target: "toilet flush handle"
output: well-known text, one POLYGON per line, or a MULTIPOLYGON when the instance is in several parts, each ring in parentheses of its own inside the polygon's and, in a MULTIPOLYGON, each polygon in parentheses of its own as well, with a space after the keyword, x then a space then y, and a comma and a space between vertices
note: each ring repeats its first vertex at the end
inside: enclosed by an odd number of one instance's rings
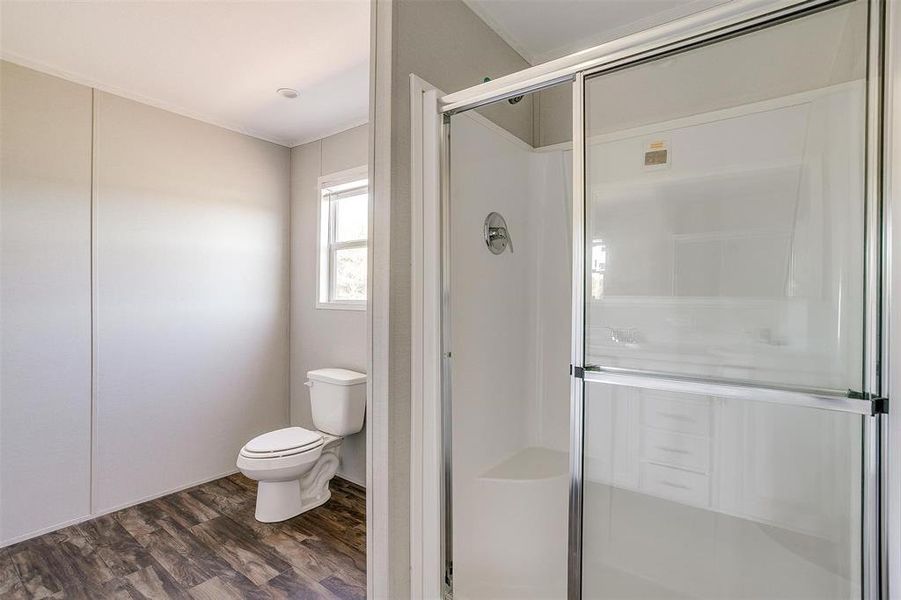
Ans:
POLYGON ((308 381, 305 381, 304 385, 308 387, 312 387, 313 386, 313 382, 310 380, 306 380, 308 381))

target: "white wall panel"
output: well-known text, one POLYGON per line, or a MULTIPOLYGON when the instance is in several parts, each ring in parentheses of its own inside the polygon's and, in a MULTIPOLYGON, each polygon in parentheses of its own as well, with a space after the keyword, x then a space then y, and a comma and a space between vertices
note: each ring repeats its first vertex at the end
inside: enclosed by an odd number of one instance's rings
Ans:
POLYGON ((288 424, 289 150, 111 95, 96 92, 97 312, 96 346, 97 360, 95 510, 104 511, 235 470, 236 453, 251 436, 288 424))
POLYGON ((50 529, 90 513, 91 325, 91 227, 91 89, 0 61, 0 135, 3 147, 0 162, 0 395, 0 543, 6 543, 32 532, 50 529))

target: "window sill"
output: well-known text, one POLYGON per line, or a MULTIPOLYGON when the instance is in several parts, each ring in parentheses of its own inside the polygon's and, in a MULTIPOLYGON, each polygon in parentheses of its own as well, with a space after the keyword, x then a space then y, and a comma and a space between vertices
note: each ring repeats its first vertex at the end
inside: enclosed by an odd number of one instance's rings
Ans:
POLYGON ((358 311, 365 311, 367 307, 365 302, 361 303, 351 303, 329 302, 323 302, 317 301, 315 307, 316 309, 331 310, 358 311))

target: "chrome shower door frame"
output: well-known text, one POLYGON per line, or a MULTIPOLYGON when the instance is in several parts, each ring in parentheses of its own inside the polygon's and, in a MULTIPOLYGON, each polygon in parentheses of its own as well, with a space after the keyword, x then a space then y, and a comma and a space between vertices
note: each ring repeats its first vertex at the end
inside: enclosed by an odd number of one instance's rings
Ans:
POLYGON ((881 453, 899 454, 887 441, 887 402, 884 398, 888 378, 887 341, 882 334, 888 327, 889 286, 883 284, 891 265, 884 240, 890 239, 890 221, 883 216, 889 199, 883 200, 884 181, 882 177, 885 137, 885 0, 867 0, 870 8, 866 120, 866 203, 864 389, 853 395, 840 396, 813 390, 772 388, 733 382, 707 381, 647 372, 623 372, 611 368, 586 371, 584 338, 586 181, 585 172, 585 78, 720 41, 844 4, 850 0, 736 0, 725 5, 455 93, 440 98, 439 190, 441 251, 441 422, 443 522, 442 549, 444 596, 453 594, 451 395, 452 352, 450 318, 450 115, 570 81, 573 87, 573 249, 569 521, 568 526, 568 599, 581 599, 584 409, 585 381, 650 388, 715 393, 771 402, 854 413, 864 416, 862 583, 863 597, 869 600, 888 598, 885 469, 881 453))
POLYGON ((581 599, 582 579, 582 538, 584 455, 585 388, 584 374, 585 360, 585 232, 586 210, 585 131, 584 121, 585 103, 584 73, 576 73, 572 84, 573 112, 573 155, 572 260, 572 330, 571 349, 570 452, 570 472, 567 579, 568 585, 568 597, 572 600, 581 599))

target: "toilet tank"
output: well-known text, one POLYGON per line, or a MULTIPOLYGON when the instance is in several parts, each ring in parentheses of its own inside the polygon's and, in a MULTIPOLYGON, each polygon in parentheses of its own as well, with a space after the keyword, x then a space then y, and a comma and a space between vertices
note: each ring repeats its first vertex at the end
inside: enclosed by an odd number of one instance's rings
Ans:
POLYGON ((366 374, 339 368, 325 368, 309 371, 307 375, 308 380, 306 384, 309 387, 313 422, 317 429, 323 432, 338 436, 345 436, 359 432, 363 428, 366 400, 366 374))

